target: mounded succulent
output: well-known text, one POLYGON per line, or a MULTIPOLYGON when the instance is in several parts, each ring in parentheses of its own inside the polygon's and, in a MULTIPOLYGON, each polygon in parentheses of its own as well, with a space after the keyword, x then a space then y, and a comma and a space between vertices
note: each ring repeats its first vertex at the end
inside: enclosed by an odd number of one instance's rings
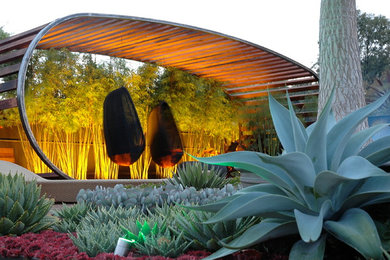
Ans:
POLYGON ((93 257, 100 253, 104 252, 109 253, 114 252, 118 238, 122 236, 123 232, 120 226, 126 226, 130 223, 134 222, 136 218, 141 216, 139 209, 132 208, 128 209, 120 207, 118 208, 112 207, 108 208, 100 207, 93 211, 89 211, 76 228, 77 237, 70 233, 69 235, 73 242, 78 248, 80 252, 86 252, 91 257, 93 257))
POLYGON ((228 172, 213 166, 210 167, 206 164, 198 162, 187 162, 177 168, 176 174, 174 174, 172 178, 168 179, 167 182, 176 185, 180 184, 184 187, 194 187, 197 191, 205 188, 222 188, 229 183, 229 179, 226 178, 226 173, 228 172))
POLYGON ((133 232, 123 227, 125 234, 124 238, 130 241, 132 241, 132 245, 142 254, 149 255, 159 255, 167 257, 176 257, 184 253, 185 250, 190 246, 191 242, 184 239, 182 232, 177 236, 172 233, 171 229, 169 229, 167 224, 170 218, 169 216, 161 222, 161 215, 157 217, 153 216, 149 217, 146 217, 146 219, 153 220, 160 220, 160 221, 156 221, 152 227, 149 225, 147 220, 144 220, 144 224, 141 224, 137 219, 136 224, 136 228, 132 227, 133 232))
POLYGON ((20 235, 29 232, 38 232, 51 226, 56 222, 55 218, 47 215, 54 203, 54 200, 46 198, 44 194, 41 198, 41 188, 36 183, 36 181, 26 182, 23 176, 18 174, 12 176, 11 174, 5 175, 0 173, 0 235, 20 235))
POLYGON ((54 211, 53 215, 59 218, 61 220, 53 226, 53 230, 66 233, 69 232, 75 232, 82 219, 86 216, 89 212, 94 210, 92 206, 86 203, 82 202, 78 203, 71 206, 67 206, 66 204, 63 204, 62 208, 54 211))
POLYGON ((382 170, 378 166, 388 161, 390 157, 390 135, 365 145, 370 137, 387 125, 378 125, 355 133, 355 129, 369 114, 380 106, 390 96, 387 94, 371 104, 352 113, 336 122, 331 112, 331 97, 328 101, 317 122, 305 129, 294 113, 290 99, 287 109, 270 96, 269 105, 276 131, 284 149, 284 154, 275 157, 260 153, 246 151, 229 153, 209 158, 198 158, 201 162, 245 169, 258 175, 268 182, 242 189, 232 196, 211 204, 197 207, 200 210, 216 212, 206 223, 215 223, 250 216, 260 216, 264 219, 252 227, 206 259, 214 259, 267 240, 297 233, 301 239, 294 244, 289 255, 289 259, 323 259, 327 236, 332 236, 352 247, 367 259, 382 259, 384 252, 376 227, 372 218, 362 207, 383 203, 390 201, 390 175, 382 170))
POLYGON ((98 225, 80 224, 77 229, 77 236, 75 236, 71 233, 68 234, 74 244, 78 248, 80 252, 86 252, 90 257, 94 257, 100 253, 107 252, 105 253, 110 253, 114 252, 118 238, 120 237, 122 233, 120 229, 118 228, 118 224, 110 221, 103 224, 99 223, 98 225))
POLYGON ((151 234, 150 236, 145 237, 145 242, 141 244, 142 243, 135 243, 135 246, 140 253, 144 255, 157 255, 166 257, 170 257, 174 258, 177 257, 185 252, 192 243, 183 238, 183 231, 177 236, 173 235, 172 232, 166 229, 165 233, 160 233, 159 235, 155 235, 151 234))
POLYGON ((81 189, 77 196, 77 202, 83 202, 90 203, 97 206, 114 207, 123 207, 128 208, 139 207, 143 212, 152 211, 157 206, 161 206, 166 203, 171 204, 179 203, 185 205, 199 204, 200 205, 212 202, 225 197, 230 196, 236 192, 236 188, 232 185, 228 184, 224 187, 220 189, 216 188, 208 188, 198 191, 193 187, 184 187, 181 185, 175 185, 169 184, 158 187, 147 187, 143 189, 137 188, 125 188, 120 184, 112 188, 108 188, 98 187, 94 190, 87 190, 81 189))

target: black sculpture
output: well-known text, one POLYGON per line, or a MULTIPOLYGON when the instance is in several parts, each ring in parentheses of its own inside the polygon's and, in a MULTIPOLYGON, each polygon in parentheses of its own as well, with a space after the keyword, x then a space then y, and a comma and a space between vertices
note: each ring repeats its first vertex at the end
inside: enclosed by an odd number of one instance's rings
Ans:
POLYGON ((108 155, 112 161, 122 166, 128 166, 138 160, 145 148, 145 139, 139 119, 130 95, 126 88, 122 87, 109 93, 105 99, 104 104, 103 118, 104 134, 106 142, 106 147, 108 155))
POLYGON ((162 102, 153 109, 150 114, 148 119, 147 140, 149 146, 150 144, 150 150, 153 161, 160 166, 164 168, 171 167, 175 165, 180 161, 183 154, 183 148, 180 136, 173 116, 169 106, 166 102, 162 102))

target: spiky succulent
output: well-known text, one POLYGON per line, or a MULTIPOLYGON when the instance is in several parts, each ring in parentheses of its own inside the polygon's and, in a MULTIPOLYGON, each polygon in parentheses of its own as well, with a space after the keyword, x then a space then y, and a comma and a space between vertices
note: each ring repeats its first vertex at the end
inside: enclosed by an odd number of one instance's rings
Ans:
POLYGON ((54 230, 58 232, 75 232, 82 219, 91 211, 93 210, 93 207, 89 204, 82 202, 76 204, 71 206, 67 206, 66 204, 63 204, 62 208, 58 210, 55 210, 53 214, 54 215, 60 219, 53 227, 53 231, 54 230))
POLYGON ((167 182, 176 185, 180 184, 184 187, 193 187, 198 190, 206 188, 222 188, 230 182, 226 177, 226 173, 219 169, 213 166, 209 168, 207 164, 202 163, 198 162, 188 162, 180 167, 178 167, 176 174, 174 174, 172 178, 168 179, 167 182))
MULTIPOLYGON (((167 224, 172 216, 168 216, 162 221, 156 221, 151 227, 146 219, 142 225, 137 219, 135 229, 133 225, 130 229, 134 231, 123 228, 125 234, 124 238, 131 242, 131 245, 135 247, 141 254, 150 255, 159 255, 167 257, 176 257, 183 253, 189 246, 192 243, 183 238, 183 232, 180 232, 177 236, 169 229, 167 224)), ((157 219, 161 219, 160 217, 152 216, 149 220, 157 219)))
POLYGON ((78 248, 80 252, 86 252, 91 257, 93 257, 100 253, 104 252, 109 253, 114 252, 117 241, 123 234, 121 227, 122 225, 126 226, 130 223, 134 222, 136 218, 141 216, 139 209, 133 208, 128 209, 120 207, 118 208, 112 207, 108 208, 100 207, 95 210, 89 211, 79 224, 76 229, 77 236, 70 233, 69 235, 73 242, 78 248))
POLYGON ((69 232, 69 236, 73 242, 80 252, 86 252, 90 257, 94 257, 100 253, 104 252, 109 253, 114 252, 118 238, 121 236, 121 231, 118 227, 118 224, 111 221, 103 224, 99 223, 99 225, 79 225, 77 229, 77 237, 70 233, 69 232))
POLYGON ((249 217, 242 218, 210 224, 203 223, 213 216, 215 213, 196 211, 191 210, 178 206, 171 206, 169 207, 165 207, 157 208, 155 213, 163 217, 168 217, 174 224, 172 229, 178 236, 182 231, 185 238, 192 243, 191 247, 195 249, 205 249, 211 251, 215 251, 222 247, 220 241, 227 243, 239 236, 249 228, 255 224, 260 222, 260 218, 251 216, 249 217))
POLYGON ((0 174, 0 235, 20 235, 29 232, 37 232, 47 228, 54 224, 56 222, 55 218, 47 215, 54 203, 54 200, 45 198, 45 195, 41 196, 41 188, 37 185, 36 181, 26 182, 23 176, 18 174, 13 176, 10 174, 0 174))
POLYGON ((250 216, 261 216, 264 220, 250 228, 239 237, 230 242, 206 259, 213 259, 273 238, 299 233, 300 239, 292 246, 289 259, 323 259, 327 236, 332 236, 352 247, 366 258, 373 259, 382 259, 384 251, 372 218, 363 208, 366 206, 378 204, 390 201, 390 175, 377 167, 390 159, 390 135, 365 145, 370 137, 386 125, 378 125, 355 133, 355 129, 369 114, 380 106, 389 97, 388 93, 375 102, 348 115, 336 123, 331 111, 331 97, 328 101, 317 122, 305 129, 294 113, 290 99, 287 109, 270 96, 269 105, 275 128, 284 149, 284 154, 275 157, 260 153, 243 151, 230 153, 208 158, 197 158, 202 162, 241 168, 255 173, 268 182, 242 189, 232 196, 208 205, 200 206, 196 209, 217 212, 205 223, 212 223, 250 216))
POLYGON ((135 243, 135 246, 140 253, 144 255, 157 255, 167 257, 177 257, 185 252, 191 243, 184 239, 182 231, 178 236, 174 235, 167 229, 165 232, 158 235, 152 235, 145 237, 145 242, 141 244, 139 243, 135 243))

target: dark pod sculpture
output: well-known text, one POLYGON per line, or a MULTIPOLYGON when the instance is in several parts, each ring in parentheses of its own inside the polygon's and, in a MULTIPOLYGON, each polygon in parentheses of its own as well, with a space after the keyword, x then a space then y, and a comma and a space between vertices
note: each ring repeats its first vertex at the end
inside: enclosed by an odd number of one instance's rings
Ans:
POLYGON ((106 143, 106 147, 108 155, 112 161, 122 166, 128 166, 138 160, 145 148, 145 139, 139 119, 130 95, 126 88, 122 87, 115 90, 108 94, 104 102, 104 113, 103 118, 104 134, 106 143))
POLYGON ((148 121, 147 139, 153 161, 160 166, 164 168, 173 166, 177 164, 180 160, 183 154, 183 148, 180 136, 173 116, 170 109, 169 105, 165 102, 161 102, 160 104, 153 108, 149 116, 148 121))

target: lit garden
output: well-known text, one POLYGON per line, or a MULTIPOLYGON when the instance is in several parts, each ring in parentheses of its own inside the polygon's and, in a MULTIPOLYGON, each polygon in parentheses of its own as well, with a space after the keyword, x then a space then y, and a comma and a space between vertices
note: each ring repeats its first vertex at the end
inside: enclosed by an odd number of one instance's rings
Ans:
MULTIPOLYGON (((271 50, 217 33, 186 26, 145 19, 99 15, 84 16, 79 14, 66 17, 26 33, 0 40, 0 87, 1 93, 0 148, 4 154, 0 166, 0 259, 174 259, 187 260, 206 259, 247 260, 310 259, 390 259, 389 215, 390 185, 389 167, 390 147, 389 125, 385 122, 377 122, 389 116, 390 77, 388 65, 370 70, 367 62, 362 61, 363 74, 357 73, 364 89, 364 105, 340 116, 344 91, 336 86, 341 78, 356 82, 355 73, 340 77, 341 70, 329 69, 327 47, 323 47, 320 62, 321 83, 315 72, 271 50), (62 200, 56 194, 66 191, 65 187, 75 187, 76 193, 62 200), (53 184, 60 188, 45 189, 53 184)), ((329 64, 343 63, 352 68, 352 61, 334 59, 329 64)), ((346 8, 345 5, 320 8, 346 8)), ((360 21, 368 17, 358 13, 360 21)), ((351 93, 360 94, 357 86, 351 93)))

